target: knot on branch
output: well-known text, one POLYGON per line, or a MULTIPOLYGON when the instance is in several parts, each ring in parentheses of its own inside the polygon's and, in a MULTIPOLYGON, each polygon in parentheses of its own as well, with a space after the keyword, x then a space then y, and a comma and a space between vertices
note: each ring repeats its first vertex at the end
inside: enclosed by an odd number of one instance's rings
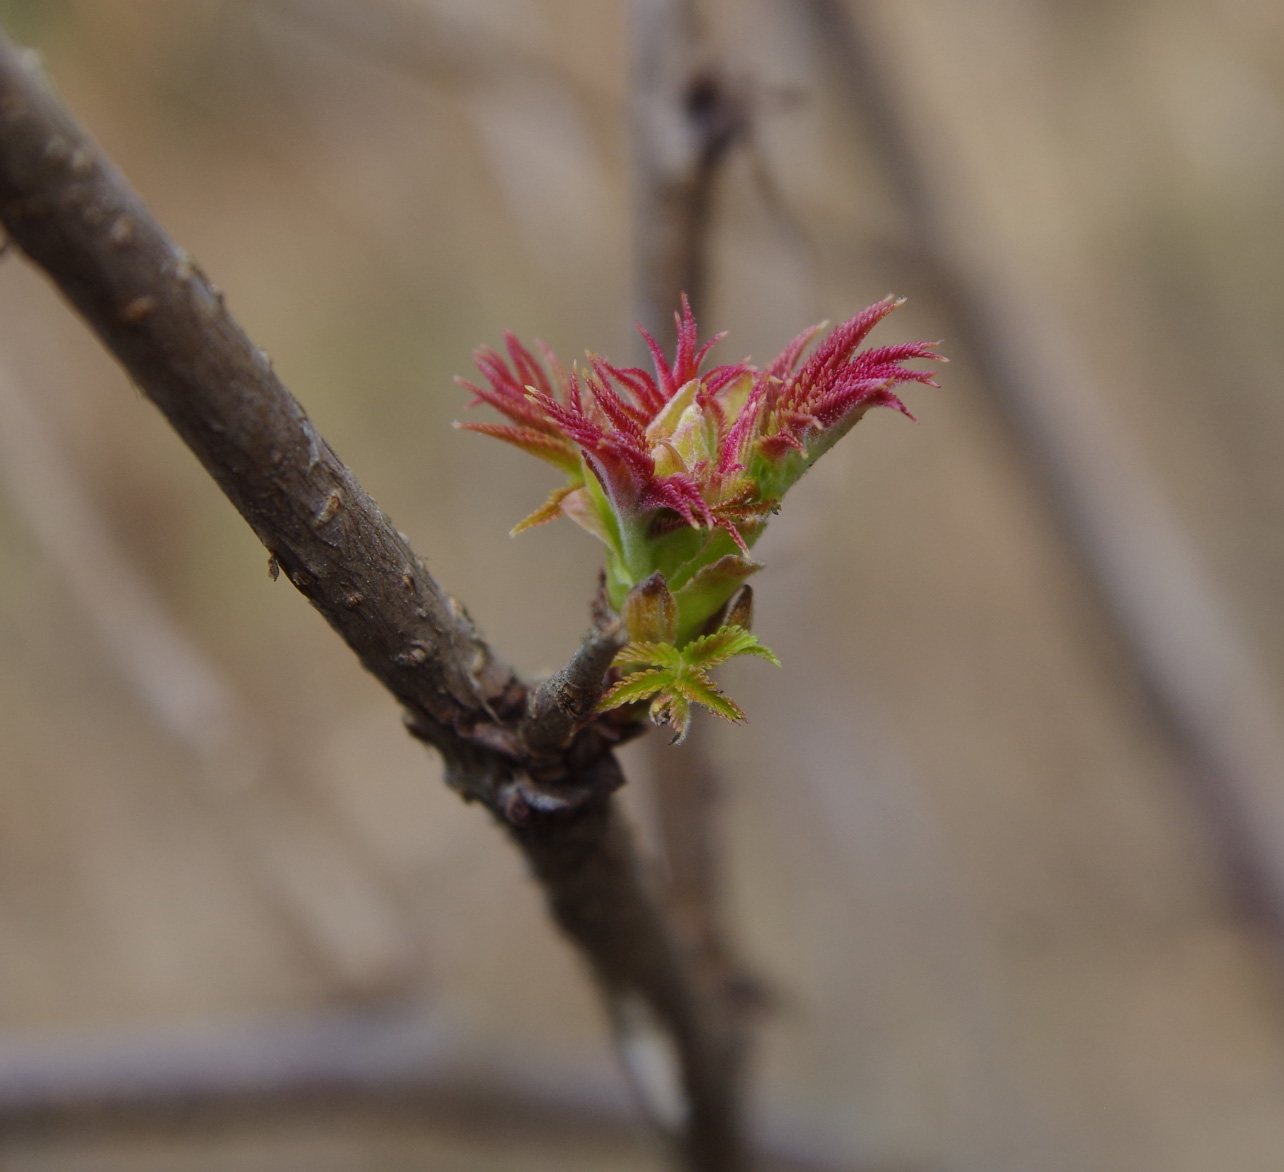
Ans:
POLYGON ((616 655, 628 640, 624 625, 607 600, 605 578, 602 574, 591 607, 591 627, 585 634, 578 649, 564 668, 538 685, 528 694, 525 714, 521 724, 520 735, 528 754, 527 769, 534 779, 553 780, 567 774, 568 754, 578 734, 588 725, 605 690, 610 669, 616 655))
POLYGON ((565 816, 609 795, 623 786, 625 779, 618 762, 610 750, 612 745, 597 738, 585 738, 595 741, 596 753, 582 769, 568 769, 557 780, 540 780, 528 773, 518 774, 501 788, 498 811, 506 822, 517 828, 526 828, 537 820, 565 816))
POLYGON ((616 655, 628 640, 618 617, 612 616, 608 624, 590 629, 566 667, 541 683, 530 692, 522 725, 522 738, 530 754, 532 766, 536 768, 543 758, 562 758, 577 733, 591 718, 604 691, 608 672, 616 655))
POLYGON ((617 713, 597 714, 596 708, 610 681, 613 661, 628 639, 624 623, 608 602, 603 574, 591 607, 592 624, 567 666, 530 691, 518 733, 525 754, 520 767, 502 789, 497 812, 513 827, 527 827, 540 817, 560 817, 610 795, 625 782, 613 752, 614 748, 643 731, 644 726, 617 713))
MULTIPOLYGON (((407 710, 405 722, 412 734, 438 748, 447 762, 447 782, 467 800, 481 802, 503 821, 515 827, 529 827, 542 818, 562 817, 614 792, 625 782, 612 749, 643 731, 643 726, 619 713, 597 714, 595 710, 610 678, 613 659, 628 639, 622 621, 609 605, 603 580, 591 607, 592 624, 572 658, 563 669, 527 692, 505 664, 486 688, 489 660, 481 654, 474 663, 475 681, 483 695, 483 707, 466 719, 443 723, 426 713, 407 710)), ((468 622, 466 613, 452 600, 457 619, 468 622)))

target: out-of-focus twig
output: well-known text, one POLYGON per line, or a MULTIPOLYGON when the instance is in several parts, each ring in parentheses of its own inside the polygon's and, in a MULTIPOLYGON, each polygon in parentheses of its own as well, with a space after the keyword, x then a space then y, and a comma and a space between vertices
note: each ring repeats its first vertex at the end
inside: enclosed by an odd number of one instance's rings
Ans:
POLYGON ((719 831, 724 822, 722 808, 723 783, 710 748, 708 721, 694 723, 682 747, 672 747, 657 739, 652 743, 651 764, 654 771, 656 819, 662 849, 666 899, 678 927, 705 979, 739 1012, 751 1009, 759 996, 756 984, 735 956, 728 935, 723 894, 723 869, 719 831))
POLYGON ((277 15, 294 25, 423 81, 445 85, 485 85, 518 80, 553 83, 569 92, 578 101, 595 108, 610 99, 577 74, 525 47, 518 40, 461 20, 424 3, 406 3, 399 0, 368 0, 357 6, 342 0, 255 0, 253 11, 277 15))
MULTIPOLYGON (((748 129, 748 102, 711 55, 703 13, 696 0, 634 0, 632 8, 634 45, 632 98, 636 314, 640 323, 666 347, 675 337, 674 313, 686 293, 698 317, 704 311, 712 209, 720 165, 748 129)), ((733 1170, 749 1166, 744 1113, 747 1029, 743 980, 726 937, 718 880, 718 781, 705 747, 705 734, 698 724, 682 748, 652 747, 658 828, 667 866, 666 899, 704 992, 707 1014, 716 1027, 717 1049, 711 1080, 694 1103, 685 1139, 693 1166, 733 1170)))
POLYGON ((158 726, 193 756, 205 799, 220 812, 234 849, 242 856, 268 906, 275 909, 304 948, 308 964, 329 975, 334 988, 347 995, 385 995, 412 976, 409 933, 393 903, 346 848, 271 784, 267 743, 230 686, 170 616, 167 609, 116 542, 54 436, 14 375, 0 364, 0 485, 23 517, 84 618, 158 726))
POLYGON ((674 336, 673 314, 684 291, 699 314, 705 308, 710 219, 719 167, 729 149, 748 131, 747 99, 711 56, 700 5, 693 0, 633 0, 633 80, 632 101, 636 307, 640 323, 666 347, 674 336))
MULTIPOLYGON (((405 1004, 320 1013, 181 1026, 105 1029, 72 1039, 31 1032, 0 1034, 0 1135, 32 1143, 64 1135, 69 1123, 77 1123, 79 1135, 145 1128, 175 1117, 242 1126, 247 1116, 259 1120, 378 1111, 431 1126, 436 1123, 534 1142, 553 1137, 633 1145, 641 1136, 623 1080, 601 1060, 541 1057, 489 1048, 481 1058, 474 1043, 438 1012, 405 1004)), ((853 1166, 805 1128, 769 1111, 763 1141, 764 1166, 778 1172, 838 1172, 853 1166)))
POLYGON ((1284 746, 1277 695, 1234 624, 1187 538, 1101 406, 1105 397, 1075 344, 980 224, 971 221, 945 196, 961 183, 898 105, 887 72, 888 49, 875 43, 868 6, 843 0, 805 0, 796 8, 810 23, 830 81, 840 89, 870 140, 893 186, 920 257, 954 314, 957 330, 1084 573, 1159 722, 1178 751, 1221 846, 1226 865, 1248 903, 1284 944, 1284 746))
MULTIPOLYGON (((565 273, 592 271, 610 251, 613 198, 607 160, 622 115, 620 94, 595 84, 589 74, 513 31, 511 22, 487 22, 445 5, 407 0, 243 0, 280 55, 298 63, 298 33, 331 47, 346 64, 369 63, 446 95, 466 117, 523 248, 544 281, 555 281, 575 303, 581 315, 594 312, 602 291, 590 281, 564 282, 565 273)), ((326 56, 312 82, 329 92, 335 86, 334 58, 326 56)), ((390 258, 404 264, 405 252, 399 231, 390 258)), ((372 226, 364 219, 351 230, 368 232, 372 226)), ((351 201, 344 201, 344 215, 350 217, 351 201)))

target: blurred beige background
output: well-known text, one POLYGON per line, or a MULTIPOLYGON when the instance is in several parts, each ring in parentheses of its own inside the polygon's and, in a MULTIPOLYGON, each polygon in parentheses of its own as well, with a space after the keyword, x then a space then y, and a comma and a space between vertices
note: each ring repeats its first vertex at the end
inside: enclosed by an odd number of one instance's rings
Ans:
MULTIPOLYGON (((809 321, 844 318, 892 289, 911 300, 879 330, 882 342, 944 336, 945 390, 909 393, 918 421, 872 416, 799 487, 758 548, 757 629, 785 666, 733 665, 726 674, 751 723, 710 732, 727 770, 729 892, 744 951, 780 997, 761 1034, 761 1123, 834 1168, 978 1172, 1275 1172, 1284 1166, 1284 964, 1274 931, 1249 915, 1181 752, 1152 711, 932 281, 912 256, 904 211, 824 64, 814 31, 790 0, 714 4, 719 51, 757 97, 754 148, 734 155, 720 184, 707 330, 730 330, 722 356, 768 358, 809 321)), ((656 1168, 652 1149, 619 1133, 472 1126, 448 1113, 238 1110, 155 1122, 23 1114, 21 1078, 86 1070, 84 1054, 167 1054, 187 1036, 253 1048, 255 1033, 390 1005, 476 1073, 538 1083, 560 1069, 618 1099, 596 1000, 500 834, 441 787, 437 763, 400 731, 396 708, 284 580, 269 581, 265 552, 187 452, 37 274, 14 254, 0 262, 0 422, 10 441, 0 492, 0 1167, 7 1172, 82 1170, 656 1168)), ((40 53, 59 90, 167 226, 201 264, 334 446, 495 643, 528 674, 558 667, 579 638, 598 558, 590 538, 563 522, 511 541, 504 535, 557 480, 543 465, 450 426, 467 400, 450 380, 507 327, 576 354, 631 354, 627 9, 617 0, 2 0, 0 23, 40 53)), ((1059 340, 1049 379, 1071 379, 1189 542, 1222 617, 1254 660, 1265 712, 1283 712, 1284 408, 1278 372, 1284 346, 1284 8, 1273 0, 869 0, 860 11, 907 122, 932 150, 944 215, 983 273, 998 273, 1059 340)), ((632 805, 646 822, 648 753, 633 750, 632 805)))

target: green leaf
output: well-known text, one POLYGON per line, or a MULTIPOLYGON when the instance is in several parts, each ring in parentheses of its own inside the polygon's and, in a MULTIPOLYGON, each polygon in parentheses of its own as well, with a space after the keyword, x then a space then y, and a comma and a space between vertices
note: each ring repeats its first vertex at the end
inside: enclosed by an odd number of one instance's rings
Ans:
POLYGON ((779 659, 750 632, 739 626, 722 626, 718 631, 695 640, 681 650, 686 663, 703 668, 715 666, 741 654, 754 654, 764 658, 775 665, 780 667, 779 659))
POLYGON ((757 640, 753 635, 754 641, 753 645, 744 647, 736 654, 751 654, 763 658, 774 666, 782 666, 780 660, 772 650, 757 640))
POLYGON ((743 722, 746 718, 744 712, 701 672, 695 671, 683 677, 675 683, 675 688, 688 699, 702 705, 723 718, 733 722, 743 722))
POLYGON ((705 670, 738 654, 757 654, 778 665, 776 657, 749 632, 738 626, 726 626, 679 649, 665 641, 633 641, 618 653, 613 663, 618 666, 643 668, 627 675, 612 687, 598 705, 598 712, 651 698, 650 715, 655 724, 669 724, 675 731, 674 743, 680 743, 685 737, 689 724, 692 704, 700 704, 724 719, 735 722, 745 720, 744 712, 712 682, 705 670))
POLYGON ((633 673, 617 682, 602 698, 597 705, 597 711, 602 712, 646 699, 671 686, 673 675, 669 670, 657 668, 633 673))
POLYGON ((639 642, 630 642, 618 652, 614 660, 615 665, 620 666, 654 664, 677 670, 681 669, 683 662, 683 653, 671 644, 659 642, 639 642))

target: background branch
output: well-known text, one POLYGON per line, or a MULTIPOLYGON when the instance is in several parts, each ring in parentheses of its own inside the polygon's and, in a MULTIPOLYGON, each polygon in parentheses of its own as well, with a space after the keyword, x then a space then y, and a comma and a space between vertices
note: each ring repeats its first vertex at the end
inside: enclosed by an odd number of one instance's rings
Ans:
POLYGON ((831 80, 870 139, 907 222, 908 232, 1006 426, 1117 643, 1125 652, 1152 713, 1177 753, 1242 899, 1281 944, 1284 940, 1284 748, 1276 696, 1178 522, 1124 445, 1104 408, 1098 381, 1042 297, 1013 270, 983 224, 965 221, 956 198, 946 205, 942 192, 958 190, 958 177, 945 170, 942 155, 903 114, 886 73, 887 52, 877 42, 868 5, 837 0, 804 0, 797 10, 808 19, 831 80))
MULTIPOLYGON (((321 1013, 273 1016, 198 1026, 110 1030, 73 1042, 36 1033, 0 1035, 0 1131, 8 1141, 62 1132, 71 1124, 80 1132, 121 1133, 178 1120, 241 1128, 249 1118, 305 1119, 348 1113, 496 1134, 535 1144, 557 1138, 633 1147, 642 1137, 625 1085, 604 1062, 528 1056, 519 1051, 492 1053, 479 1062, 470 1043, 444 1015, 418 1007, 393 1005, 321 1013)), ((771 1117, 762 1128, 764 1165, 779 1172, 856 1172, 852 1165, 829 1152, 814 1133, 785 1117, 771 1117)))
POLYGON ((431 6, 397 0, 371 0, 357 7, 339 0, 257 0, 255 10, 274 15, 317 36, 342 46, 346 52, 358 52, 421 80, 440 85, 471 84, 482 86, 519 79, 556 84, 581 102, 596 105, 610 101, 610 95, 596 90, 579 76, 509 38, 431 6))
MULTIPOLYGON (((748 134, 748 108, 744 97, 725 75, 712 55, 700 5, 693 0, 633 0, 633 123, 635 307, 637 321, 667 348, 675 338, 674 313, 685 293, 699 321, 707 321, 707 272, 713 209, 718 175, 730 149, 748 134)), ((721 868, 717 839, 719 782, 707 748, 708 724, 697 719, 681 748, 650 742, 657 827, 664 855, 666 903, 678 930, 685 956, 697 975, 716 1038, 712 1075, 691 1128, 693 1138, 719 1152, 719 1167, 738 1168, 748 1165, 744 1117, 748 987, 726 935, 719 883, 721 868)))
POLYGON ((633 81, 632 104, 634 189, 635 307, 640 323, 668 349, 674 337, 673 314, 685 292, 699 316, 705 309, 710 220, 719 167, 729 149, 746 134, 747 104, 712 58, 700 7, 694 0, 633 0, 633 81))

